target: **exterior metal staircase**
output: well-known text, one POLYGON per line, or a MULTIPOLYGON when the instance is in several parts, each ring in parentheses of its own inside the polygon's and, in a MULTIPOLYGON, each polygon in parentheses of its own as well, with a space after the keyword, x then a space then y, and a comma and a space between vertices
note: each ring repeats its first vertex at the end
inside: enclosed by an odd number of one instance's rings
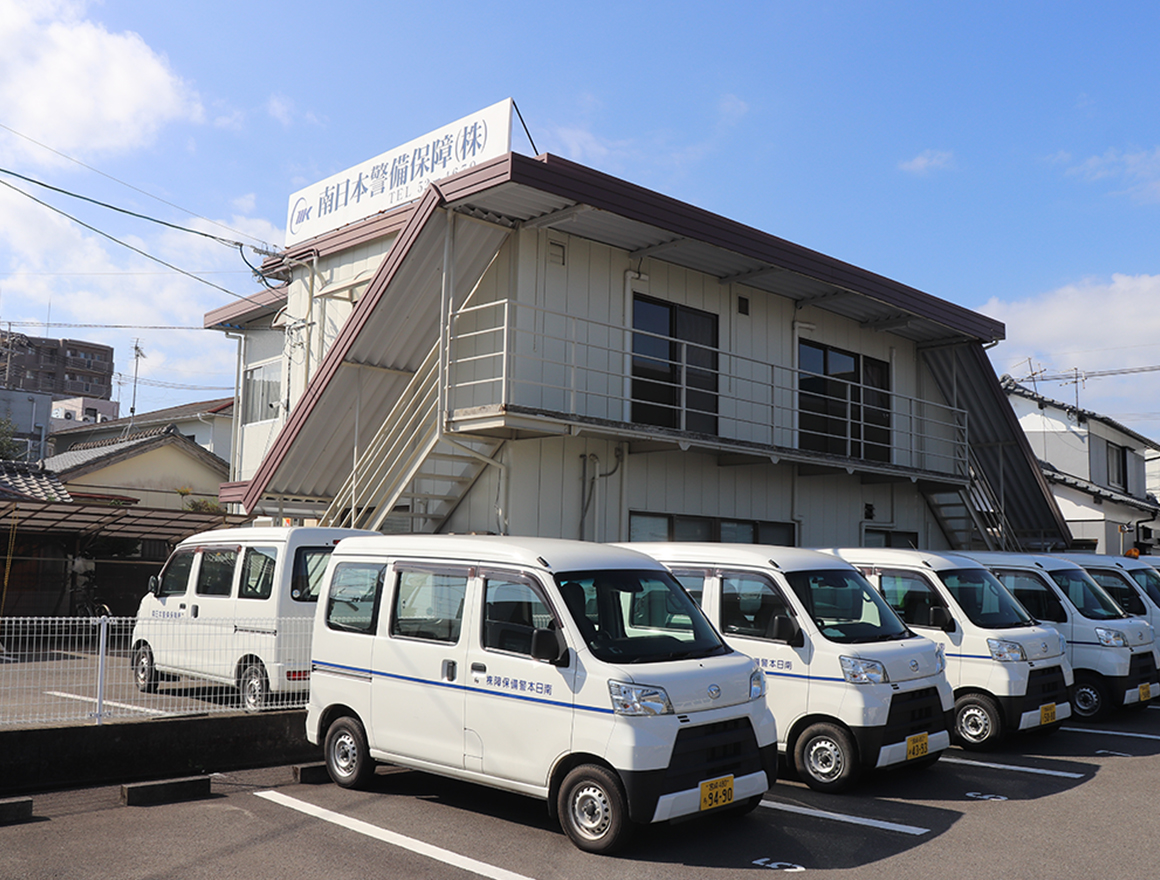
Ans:
POLYGON ((339 527, 364 528, 386 532, 438 532, 493 458, 504 441, 492 438, 460 436, 450 437, 440 430, 438 346, 432 349, 367 447, 361 452, 352 471, 321 520, 321 524, 339 527))
POLYGON ((979 463, 973 450, 968 450, 968 473, 970 482, 965 488, 925 491, 924 495, 931 510, 953 549, 964 550, 1019 550, 1020 546, 1013 529, 1005 514, 1002 502, 991 486, 979 463))

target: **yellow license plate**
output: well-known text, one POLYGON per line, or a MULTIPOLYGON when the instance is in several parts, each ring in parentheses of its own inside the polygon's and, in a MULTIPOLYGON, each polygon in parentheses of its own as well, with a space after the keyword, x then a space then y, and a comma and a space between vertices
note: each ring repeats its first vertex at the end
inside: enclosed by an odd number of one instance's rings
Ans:
POLYGON ((700 810, 707 810, 727 805, 733 803, 734 787, 734 777, 731 775, 711 780, 705 781, 700 784, 700 810))
POLYGON ((1151 699, 1151 690, 1149 682, 1139 685, 1139 699, 1142 703, 1151 699))
POLYGON ((1056 703, 1051 703, 1041 706, 1040 711, 1040 725, 1053 724, 1056 720, 1056 703))
POLYGON ((928 733, 923 733, 908 737, 907 742, 907 761, 928 755, 928 733))

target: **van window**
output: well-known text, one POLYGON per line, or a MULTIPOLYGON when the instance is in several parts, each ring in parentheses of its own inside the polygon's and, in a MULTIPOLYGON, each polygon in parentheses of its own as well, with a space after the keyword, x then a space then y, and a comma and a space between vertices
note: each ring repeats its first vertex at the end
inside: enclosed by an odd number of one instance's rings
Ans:
POLYGON ((678 582, 694 600, 699 606, 703 607, 703 599, 704 583, 707 576, 702 572, 673 570, 673 575, 678 582))
POLYGON ((721 629, 723 633, 762 638, 770 638, 773 620, 776 615, 789 616, 789 611, 782 595, 767 578, 752 574, 728 574, 723 575, 720 604, 720 617, 721 629))
POLYGON ((910 572, 897 570, 883 570, 880 575, 880 590, 888 604, 903 621, 910 625, 926 627, 932 626, 930 616, 931 609, 937 607, 947 608, 946 604, 936 590, 922 575, 910 572))
POLYGON ((237 548, 206 548, 201 554, 201 562, 198 572, 195 593, 200 596, 229 596, 231 592, 234 570, 237 558, 237 548))
POLYGON ((982 569, 963 569, 939 572, 939 576, 970 621, 981 628, 998 629, 1030 625, 1032 622, 1026 611, 991 573, 982 569))
POLYGON ((384 564, 350 562, 337 565, 334 572, 326 609, 326 621, 328 628, 345 631, 370 634, 375 632, 384 577, 386 568, 384 564))
POLYGON ((1160 574, 1154 569, 1150 568, 1132 569, 1131 575, 1140 586, 1144 589, 1147 594, 1156 605, 1160 607, 1160 574))
POLYGON ((1013 570, 995 569, 993 573, 1035 619, 1046 621, 1064 623, 1068 618, 1065 610, 1053 589, 1034 573, 1013 570))
POLYGON ((1048 573, 1052 578, 1064 591, 1068 598, 1081 615, 1090 619, 1099 620, 1119 619, 1126 616, 1120 607, 1082 570, 1060 569, 1048 573))
POLYGON ((485 648, 527 655, 531 654, 532 632, 537 628, 545 628, 556 625, 552 612, 543 598, 535 583, 525 577, 497 575, 485 575, 484 590, 485 605, 483 643, 485 648))
POLYGON ((824 569, 815 571, 794 571, 785 573, 786 579, 826 639, 836 643, 860 643, 908 638, 914 635, 891 609, 884 599, 856 570, 824 569))
POLYGON ((1127 582, 1120 574, 1110 571, 1098 571, 1088 570, 1088 574, 1129 614, 1140 615, 1146 614, 1146 609, 1142 600, 1134 587, 1127 582))
POLYGON ((245 552, 238 598, 247 599, 268 599, 272 593, 277 552, 275 547, 248 547, 245 552))
POLYGON ((160 579, 158 596, 180 595, 186 592, 187 587, 194 560, 194 549, 176 550, 166 565, 160 579))
POLYGON ((317 602, 324 572, 334 547, 300 547, 296 549, 293 565, 291 581, 291 596, 295 601, 310 602, 317 602))
POLYGON ((458 643, 469 574, 461 572, 400 568, 391 623, 391 635, 453 643, 458 643))

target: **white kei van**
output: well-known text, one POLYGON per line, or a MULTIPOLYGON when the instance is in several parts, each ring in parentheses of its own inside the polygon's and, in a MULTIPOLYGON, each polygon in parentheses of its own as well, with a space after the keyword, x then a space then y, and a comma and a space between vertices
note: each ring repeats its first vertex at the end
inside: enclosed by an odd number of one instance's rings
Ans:
POLYGON ((700 604, 733 647, 755 657, 770 680, 769 703, 781 732, 780 748, 804 782, 817 791, 837 791, 849 786, 865 768, 931 763, 951 744, 948 729, 953 700, 941 647, 911 631, 853 567, 838 558, 815 551, 774 546, 713 543, 635 543, 627 545, 664 563, 700 604))
POLYGON ((306 725, 308 741, 322 745, 330 776, 340 787, 365 787, 381 761, 542 798, 575 845, 586 851, 607 853, 624 844, 634 825, 756 807, 776 777, 776 726, 765 700, 765 677, 754 661, 726 645, 672 576, 654 560, 630 550, 577 541, 483 536, 409 535, 346 539, 331 557, 314 624, 312 678, 306 725))
POLYGON ((963 554, 985 564, 1035 618, 1059 630, 1067 642, 1067 655, 1074 671, 1075 683, 1072 707, 1076 716, 1089 721, 1105 718, 1115 707, 1144 703, 1160 694, 1153 630, 1148 621, 1128 615, 1076 562, 1049 555, 973 551, 963 554))
POLYGON ((270 695, 306 691, 309 687, 309 641, 319 589, 328 557, 342 537, 373 534, 364 530, 301 527, 224 529, 200 533, 182 541, 169 557, 159 576, 151 577, 149 591, 141 600, 131 640, 131 659, 136 686, 143 692, 156 691, 159 681, 189 677, 237 687, 244 710, 257 711, 265 706, 270 695))
POLYGON ((962 556, 919 550, 872 548, 828 550, 856 566, 907 624, 943 646, 947 662, 946 674, 955 693, 954 739, 965 748, 988 748, 998 743, 1008 731, 1054 731, 1071 714, 1070 693, 1075 682, 1062 635, 1052 627, 1038 624, 1013 596, 980 562, 962 556))
MULTIPOLYGON (((1160 559, 1146 556, 1136 559, 1128 557, 1089 553, 1052 554, 1079 564, 1128 614, 1145 619, 1156 629, 1160 624, 1160 575, 1150 562, 1160 563, 1160 559)), ((1160 652, 1160 644, 1155 647, 1160 652)))

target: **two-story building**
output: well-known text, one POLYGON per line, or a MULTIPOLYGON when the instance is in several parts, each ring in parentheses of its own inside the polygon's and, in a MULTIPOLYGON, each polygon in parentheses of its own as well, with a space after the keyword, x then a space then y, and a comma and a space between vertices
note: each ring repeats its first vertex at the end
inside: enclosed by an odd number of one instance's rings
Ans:
POLYGON ((220 499, 252 513, 384 530, 505 533, 605 540, 698 539, 813 545, 877 544, 928 547, 1063 547, 1069 534, 982 347, 1004 336, 1001 322, 726 218, 549 154, 533 158, 509 152, 428 185, 417 200, 291 244, 262 267, 279 285, 206 314, 205 325, 238 338, 239 401, 232 481, 220 499))
POLYGON ((1120 555, 1133 547, 1143 553, 1155 554, 1160 543, 1160 504, 1148 489, 1146 460, 1160 454, 1160 445, 1109 417, 1049 398, 1016 382, 1009 376, 1003 376, 1001 383, 1049 483, 1059 507, 1067 521, 1076 545, 1109 554, 1120 555))

